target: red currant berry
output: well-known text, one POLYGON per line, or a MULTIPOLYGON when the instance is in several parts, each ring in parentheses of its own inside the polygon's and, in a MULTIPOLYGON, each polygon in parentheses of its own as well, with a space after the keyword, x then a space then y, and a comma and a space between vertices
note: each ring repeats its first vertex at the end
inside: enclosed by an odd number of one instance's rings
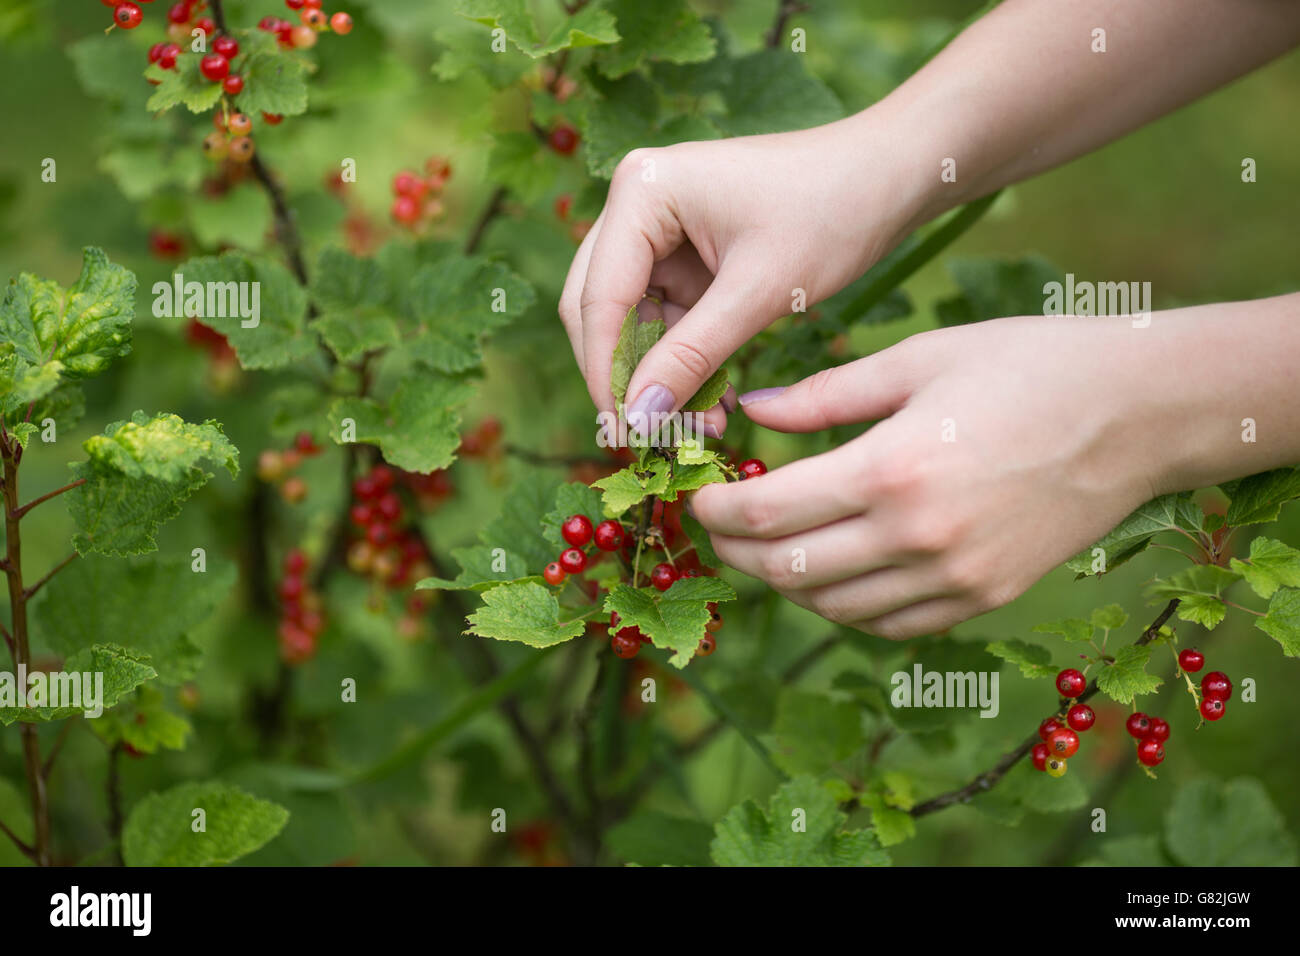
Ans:
POLYGON ((602 551, 611 552, 618 550, 624 542, 624 531, 620 523, 611 519, 602 521, 594 530, 594 541, 597 548, 602 551))
POLYGON ((653 568, 650 577, 651 583, 658 591, 667 591, 678 577, 672 566, 666 563, 660 563, 653 568))
POLYGON ((262 114, 263 121, 268 125, 279 125, 283 120, 283 115, 279 114, 274 114, 263 111, 262 114))
POLYGON ((559 564, 566 573, 575 574, 582 572, 586 568, 587 562, 586 554, 578 548, 574 547, 563 550, 559 557, 559 564))
POLYGON ((610 639, 610 646, 617 657, 624 659, 629 659, 636 656, 641 646, 641 641, 635 637, 625 636, 623 632, 619 632, 610 639))
POLYGON ((1151 717, 1148 738, 1162 743, 1169 739, 1171 732, 1171 728, 1167 721, 1157 717, 1151 717))
POLYGON ((1067 771, 1067 761, 1063 758, 1050 755, 1045 765, 1045 770, 1051 777, 1058 778, 1064 776, 1067 771))
POLYGON ((212 51, 231 59, 235 58, 239 52, 239 43, 232 37, 223 35, 214 40, 212 46, 212 51))
POLYGON ((133 2, 123 2, 117 4, 114 9, 114 21, 116 25, 124 29, 134 29, 142 22, 143 14, 139 6, 133 2))
POLYGON ((373 475, 364 475, 353 481, 353 497, 362 501, 377 498, 384 490, 379 488, 378 484, 373 475))
POLYGON ((167 15, 170 22, 177 24, 183 24, 189 21, 191 14, 190 4, 183 2, 177 2, 169 10, 167 15))
MULTIPOLYGON (((240 113, 231 113, 226 123, 231 134, 235 136, 246 136, 250 133, 252 126, 251 120, 246 114, 240 113)), ((304 452, 304 454, 309 454, 313 452, 304 452)))
POLYGON ((548 143, 553 150, 562 155, 571 155, 575 150, 579 141, 579 135, 574 128, 566 124, 560 124, 551 131, 548 137, 548 143))
POLYGON ((167 70, 174 69, 178 57, 181 53, 181 48, 176 43, 168 43, 163 45, 158 61, 160 68, 167 70))
POLYGON ((1077 733, 1069 727, 1064 727, 1053 731, 1048 737, 1046 741, 1049 750, 1053 755, 1066 758, 1073 756, 1079 748, 1079 738, 1077 733))
POLYGON ((229 146, 229 154, 231 159, 236 162, 243 163, 250 161, 255 151, 255 144, 249 136, 238 136, 231 139, 229 146))
POLYGON ((328 24, 328 17, 317 7, 315 8, 305 8, 300 14, 301 23, 315 31, 324 30, 328 24))
POLYGON ((1186 672, 1193 673, 1200 671, 1204 665, 1205 659, 1204 654, 1196 649, 1189 648, 1181 651, 1178 656, 1178 662, 1181 669, 1186 672))
POLYGON ((1095 722, 1096 716, 1092 708, 1085 704, 1076 704, 1070 708, 1067 714, 1067 722, 1070 728, 1079 732, 1086 731, 1092 727, 1095 722))
POLYGON ((1227 675, 1221 672, 1216 671, 1206 674, 1201 681, 1201 689, 1204 696, 1210 699, 1228 700, 1231 696, 1232 690, 1232 685, 1227 675))
POLYGON ((1031 759, 1035 770, 1041 771, 1045 770, 1046 764, 1049 757, 1049 751, 1046 743, 1038 743, 1031 749, 1031 759))
POLYGON ((209 17, 203 17, 195 21, 195 28, 201 30, 205 35, 209 36, 216 31, 216 26, 214 20, 209 17))
POLYGON ((402 515, 402 506, 400 498, 394 493, 390 491, 379 498, 375 504, 375 512, 385 522, 396 522, 402 515))
POLYGON ((392 488, 396 482, 396 474, 393 469, 385 464, 377 464, 371 469, 370 474, 374 480, 377 491, 382 493, 392 488))
POLYGON ((697 646, 696 653, 697 656, 706 657, 712 654, 716 648, 716 639, 711 633, 707 633, 700 640, 697 646))
POLYGON ((1202 700, 1199 708, 1201 714, 1206 721, 1217 721, 1226 714, 1226 700, 1211 698, 1206 698, 1202 700))
POLYGON ((160 59, 161 53, 165 45, 162 43, 157 43, 150 47, 148 54, 148 63, 156 63, 160 59))
POLYGON ((561 533, 564 540, 574 547, 582 547, 592 540, 593 532, 593 527, 590 520, 584 515, 578 514, 570 517, 564 522, 561 528, 561 533))
POLYGON ((741 480, 754 477, 761 476, 767 472, 767 467, 764 462, 758 459, 750 459, 741 463, 738 467, 739 476, 741 480))
POLYGON ((349 14, 342 12, 336 12, 329 19, 330 27, 336 34, 345 35, 351 31, 353 23, 352 19, 349 14))
POLYGON ((304 588, 304 582, 300 576, 291 574, 282 579, 279 586, 279 593, 281 598, 286 601, 294 601, 298 599, 302 596, 304 588))
POLYGON ((1052 732, 1064 726, 1065 726, 1057 717, 1050 717, 1041 722, 1038 731, 1040 738, 1045 741, 1052 732))
POLYGON ((223 81, 223 89, 226 94, 231 96, 235 96, 241 93, 244 86, 244 82, 242 77, 236 74, 230 74, 223 81))
POLYGON ((288 8, 296 11, 301 9, 304 5, 303 0, 285 0, 285 3, 288 8))
POLYGON ((213 82, 218 82, 224 79, 229 73, 229 60, 221 54, 214 53, 204 56, 200 62, 200 71, 204 77, 213 82))
POLYGON ((1153 767, 1161 763, 1166 756, 1161 742, 1152 738, 1148 738, 1139 742, 1137 746, 1137 755, 1139 762, 1148 767, 1153 767))
POLYGON ((372 523, 367 526, 365 535, 368 542, 377 547, 383 547, 391 543, 393 537, 392 530, 388 525, 375 522, 372 516, 372 523))
POLYGON ((353 505, 350 510, 350 518, 353 524, 363 528, 370 524, 373 516, 371 507, 366 504, 359 503, 353 505))
POLYGON ((287 553, 284 562, 284 568, 287 573, 291 575, 301 575, 307 566, 307 560, 305 554, 299 549, 295 548, 287 553))
POLYGON ((411 225, 418 221, 420 210, 418 202, 410 196, 400 195, 393 202, 390 210, 392 218, 399 223, 406 225, 411 225))
POLYGON ((543 577, 548 584, 555 585, 559 585, 564 581, 566 574, 564 570, 558 562, 552 562, 546 566, 543 573, 543 577))
POLYGON ((297 451, 306 456, 313 456, 319 453, 321 449, 315 442, 311 433, 306 431, 302 431, 296 434, 294 441, 294 446, 297 451))
POLYGON ((1126 722, 1126 728, 1129 734, 1133 737, 1140 740, 1149 736, 1151 727, 1151 719, 1145 714, 1141 712, 1137 712, 1129 716, 1126 722))
POLYGON ((1074 668, 1068 668, 1061 671, 1056 678, 1056 687, 1062 696, 1070 699, 1077 698, 1086 689, 1086 679, 1080 671, 1074 668))
POLYGON ((558 197, 554 203, 554 211, 557 218, 561 220, 567 220, 572 209, 573 199, 572 195, 567 193, 558 197))
POLYGON ((323 5, 323 0, 304 0, 302 6, 307 9, 321 9, 323 5))

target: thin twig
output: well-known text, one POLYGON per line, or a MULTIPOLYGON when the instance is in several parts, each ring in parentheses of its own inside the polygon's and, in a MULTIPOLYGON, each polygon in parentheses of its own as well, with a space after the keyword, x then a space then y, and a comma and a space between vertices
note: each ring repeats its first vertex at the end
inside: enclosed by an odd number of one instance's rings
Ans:
POLYGON ((23 854, 34 861, 36 857, 34 848, 19 838, 7 825, 0 821, 0 832, 3 832, 15 845, 23 854))
POLYGON ((778 7, 775 21, 766 36, 766 46, 771 49, 780 46, 783 41, 789 19, 793 16, 808 10, 808 4, 797 0, 778 0, 778 7))
POLYGON ((54 744, 42 767, 42 775, 47 781, 50 776, 56 759, 70 733, 75 717, 71 717, 64 720, 54 744))
POLYGON ((109 834, 113 845, 113 855, 117 866, 125 866, 122 850, 123 819, 120 786, 120 755, 123 747, 120 742, 115 744, 109 749, 106 788, 109 818, 108 823, 109 834))
POLYGON ((62 494, 79 486, 85 483, 86 479, 82 478, 74 481, 64 486, 39 497, 31 501, 17 509, 13 516, 16 519, 20 519, 38 505, 52 498, 62 494))
POLYGON ((488 202, 468 237, 464 250, 466 255, 472 255, 476 253, 484 238, 487 230, 493 222, 502 212, 507 191, 504 186, 498 186, 490 196, 488 202))
POLYGON ((25 597, 29 600, 51 579, 74 560, 79 557, 78 551, 73 551, 64 559, 33 585, 25 589, 25 597))

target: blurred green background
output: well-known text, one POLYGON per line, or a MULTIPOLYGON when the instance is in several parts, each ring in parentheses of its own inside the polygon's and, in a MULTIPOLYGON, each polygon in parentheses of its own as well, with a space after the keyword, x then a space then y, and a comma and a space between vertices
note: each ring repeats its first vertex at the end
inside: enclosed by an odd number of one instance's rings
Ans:
MULTIPOLYGON (((1037 253, 1079 277, 1151 281, 1155 309, 1295 291, 1300 160, 1300 56, 1292 54, 1126 139, 1005 193, 984 220, 906 285, 919 310, 907 321, 860 330, 852 344, 869 352, 936 324, 931 305, 955 288, 943 264, 950 256, 1037 253), (1248 155, 1258 163, 1258 183, 1242 184, 1239 164, 1248 155)), ((231 608, 207 626, 194 747, 125 766, 128 797, 172 780, 220 770, 287 801, 296 819, 287 834, 247 863, 481 861, 480 814, 494 805, 494 787, 531 785, 493 715, 481 717, 421 769, 382 790, 321 798, 291 785, 285 765, 354 765, 379 758, 410 728, 426 725, 466 691, 433 650, 398 646, 382 622, 359 623, 334 650, 384 681, 384 702, 345 722, 324 717, 330 688, 306 673, 298 687, 296 736, 269 761, 243 723, 247 689, 271 681, 275 665, 272 625, 231 608)), ((68 47, 103 30, 107 12, 96 0, 6 0, 0 14, 0 275, 29 271, 70 283, 79 268, 81 246, 96 244, 139 273, 142 292, 136 352, 90 390, 86 421, 54 451, 32 457, 28 490, 56 487, 83 437, 139 408, 222 418, 249 472, 258 449, 273 444, 258 383, 245 379, 231 396, 206 387, 206 357, 185 344, 181 330, 149 317, 145 290, 172 267, 150 254, 150 229, 162 227, 181 234, 195 253, 196 219, 223 214, 164 194, 132 203, 105 168, 118 118, 79 84, 68 47), (45 156, 58 160, 57 184, 39 178, 45 156)), ((1181 640, 1207 650, 1214 667, 1258 682, 1260 700, 1197 734, 1188 699, 1167 685, 1159 706, 1174 728, 1169 758, 1155 784, 1133 768, 1118 706, 1102 705, 1083 758, 1070 765, 1091 796, 1084 807, 1059 814, 1029 814, 1015 832, 974 808, 953 808, 922 821, 917 838, 891 849, 899 864, 1024 864, 1090 861, 1117 837, 1157 833, 1175 788, 1194 778, 1257 777, 1300 839, 1300 767, 1288 726, 1300 720, 1299 666, 1239 614, 1210 635, 1180 623, 1181 640), (1110 833, 1091 834, 1086 811, 1096 804, 1109 809, 1110 833)), ((441 50, 437 31, 461 29, 448 4, 414 0, 357 0, 353 49, 319 50, 335 79, 308 115, 258 137, 262 156, 284 177, 312 251, 341 240, 344 211, 321 187, 341 153, 357 159, 356 206, 384 232, 391 174, 434 153, 450 155, 456 171, 439 235, 464 236, 486 195, 487 131, 518 118, 474 76, 439 84, 429 73, 441 50)), ((511 225, 496 227, 486 243, 538 285, 539 306, 491 352, 491 372, 470 420, 493 413, 517 443, 533 448, 576 449, 588 432, 589 407, 552 310, 574 246, 550 211, 554 196, 584 186, 582 169, 558 163, 545 194, 511 204, 511 225)), ((817 1, 793 22, 809 30, 809 67, 853 110, 884 96, 977 3, 954 0, 817 1)), ((923 797, 963 782, 1021 739, 1042 715, 1044 686, 1003 671, 1001 719, 960 723, 951 749, 898 737, 880 752, 880 766, 907 768, 923 797)), ((1155 552, 1113 577, 1077 583, 1058 569, 1011 606, 955 629, 956 638, 1029 638, 1032 625, 1117 601, 1141 624, 1156 613, 1141 597, 1143 582, 1174 566, 1155 552)), ((685 768, 683 786, 661 786, 647 796, 647 807, 712 822, 745 796, 763 797, 776 782, 735 733, 724 733, 685 768)), ((828 628, 787 603, 768 601, 750 589, 744 613, 764 626, 730 626, 711 676, 778 670, 828 628)), ((245 506, 248 474, 236 485, 221 477, 165 533, 166 544, 240 553, 234 520, 245 506)), ((518 469, 511 463, 498 472, 456 472, 463 505, 426 519, 434 538, 453 545, 470 539, 518 469)), ((80 820, 86 848, 99 840, 99 774, 69 769, 57 792, 56 818, 80 820)), ((719 18, 737 48, 756 48, 771 21, 774 3, 711 0, 695 7, 719 18)), ((282 541, 320 542, 334 497, 325 463, 310 478, 321 509, 276 519, 282 541)), ((35 567, 63 556, 71 525, 51 508, 28 548, 35 567)), ((253 193, 238 221, 215 228, 270 252, 263 197, 253 193)), ((207 121, 169 118, 192 153, 177 159, 178 193, 194 191, 201 172, 191 164, 207 121)), ((845 646, 820 661, 801 686, 824 690, 836 673, 865 659, 845 646)), ((752 451, 778 464, 800 453, 781 439, 754 434, 752 451)), ((227 4, 231 18, 246 24, 283 8, 270 0, 227 4)), ((74 733, 65 762, 96 767, 96 741, 74 733)), ((1294 509, 1270 537, 1300 541, 1300 514, 1294 509)), ((0 779, 0 818, 19 805, 20 790, 0 779)), ((17 733, 0 730, 0 759, 13 768, 17 733)), ((682 706, 682 724, 697 726, 708 711, 697 701, 682 706)), ((111 39, 148 48, 143 35, 111 39)), ((1057 664, 1070 658, 1056 643, 1057 664)))

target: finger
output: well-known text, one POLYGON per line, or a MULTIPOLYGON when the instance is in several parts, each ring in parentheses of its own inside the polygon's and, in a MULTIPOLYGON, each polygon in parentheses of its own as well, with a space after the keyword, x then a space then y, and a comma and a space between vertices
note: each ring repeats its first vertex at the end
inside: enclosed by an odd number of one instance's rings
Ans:
POLYGON ((604 216, 603 209, 578 247, 571 263, 558 305, 558 311, 573 350, 577 364, 585 379, 585 358, 582 346, 582 334, 580 301, 588 270, 592 249, 599 234, 604 216))
POLYGON ((664 414, 680 409, 729 356, 752 335, 756 319, 763 322, 777 317, 763 292, 756 292, 739 267, 724 266, 709 287, 684 317, 667 331, 642 360, 629 383, 628 416, 664 414))
POLYGON ((893 566, 823 586, 802 590, 780 591, 787 599, 835 623, 858 626, 865 621, 875 621, 920 603, 943 598, 949 593, 939 576, 930 568, 893 566))
POLYGON ((855 622, 852 626, 871 634, 892 640, 902 640, 941 632, 979 615, 983 609, 972 600, 948 597, 942 597, 919 602, 884 615, 855 622))
POLYGON ((703 262, 692 244, 685 242, 665 258, 655 263, 651 273, 650 284, 663 290, 663 298, 688 309, 697 303, 714 279, 714 275, 703 262))
POLYGON ((861 454, 856 441, 820 455, 800 460, 745 481, 709 485, 694 493, 689 502, 692 514, 710 533, 749 538, 774 539, 805 531, 863 512, 863 506, 849 493, 854 484, 839 477, 848 472, 851 456, 861 454))
POLYGON ((581 320, 585 377, 593 401, 601 411, 614 411, 614 401, 610 385, 611 364, 623 322, 628 310, 641 300, 647 287, 656 257, 667 254, 681 242, 681 231, 664 206, 649 207, 625 189, 621 197, 612 197, 606 207, 606 219, 593 246, 579 305, 581 320))
POLYGON ((840 521, 777 539, 767 540, 716 534, 710 535, 714 551, 727 565, 763 581, 780 592, 806 590, 853 578, 886 567, 896 559, 888 552, 878 524, 865 515, 856 515, 840 521))
POLYGON ((919 371, 912 359, 915 349, 903 350, 896 346, 841 366, 825 369, 786 388, 767 388, 749 392, 739 397, 740 405, 750 419, 765 427, 784 432, 805 432, 822 430, 836 425, 853 424, 885 418, 903 406, 918 384, 919 371))

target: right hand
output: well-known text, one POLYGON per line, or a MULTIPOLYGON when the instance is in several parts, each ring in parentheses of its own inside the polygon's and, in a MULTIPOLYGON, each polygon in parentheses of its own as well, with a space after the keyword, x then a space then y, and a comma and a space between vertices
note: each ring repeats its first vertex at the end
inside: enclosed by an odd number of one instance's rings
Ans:
MULTIPOLYGON (((650 291, 670 328, 635 370, 627 394, 627 413, 676 412, 738 347, 777 319, 790 313, 797 289, 811 306, 856 279, 911 229, 921 207, 915 173, 896 160, 899 144, 870 121, 868 113, 805 131, 633 150, 617 167, 605 206, 574 257, 558 308, 594 404, 603 412, 615 411, 610 385, 611 361, 625 314, 650 291)), ((705 413, 704 428, 721 436, 727 417, 720 406, 705 413)), ((641 308, 651 318, 658 310, 641 308)))

